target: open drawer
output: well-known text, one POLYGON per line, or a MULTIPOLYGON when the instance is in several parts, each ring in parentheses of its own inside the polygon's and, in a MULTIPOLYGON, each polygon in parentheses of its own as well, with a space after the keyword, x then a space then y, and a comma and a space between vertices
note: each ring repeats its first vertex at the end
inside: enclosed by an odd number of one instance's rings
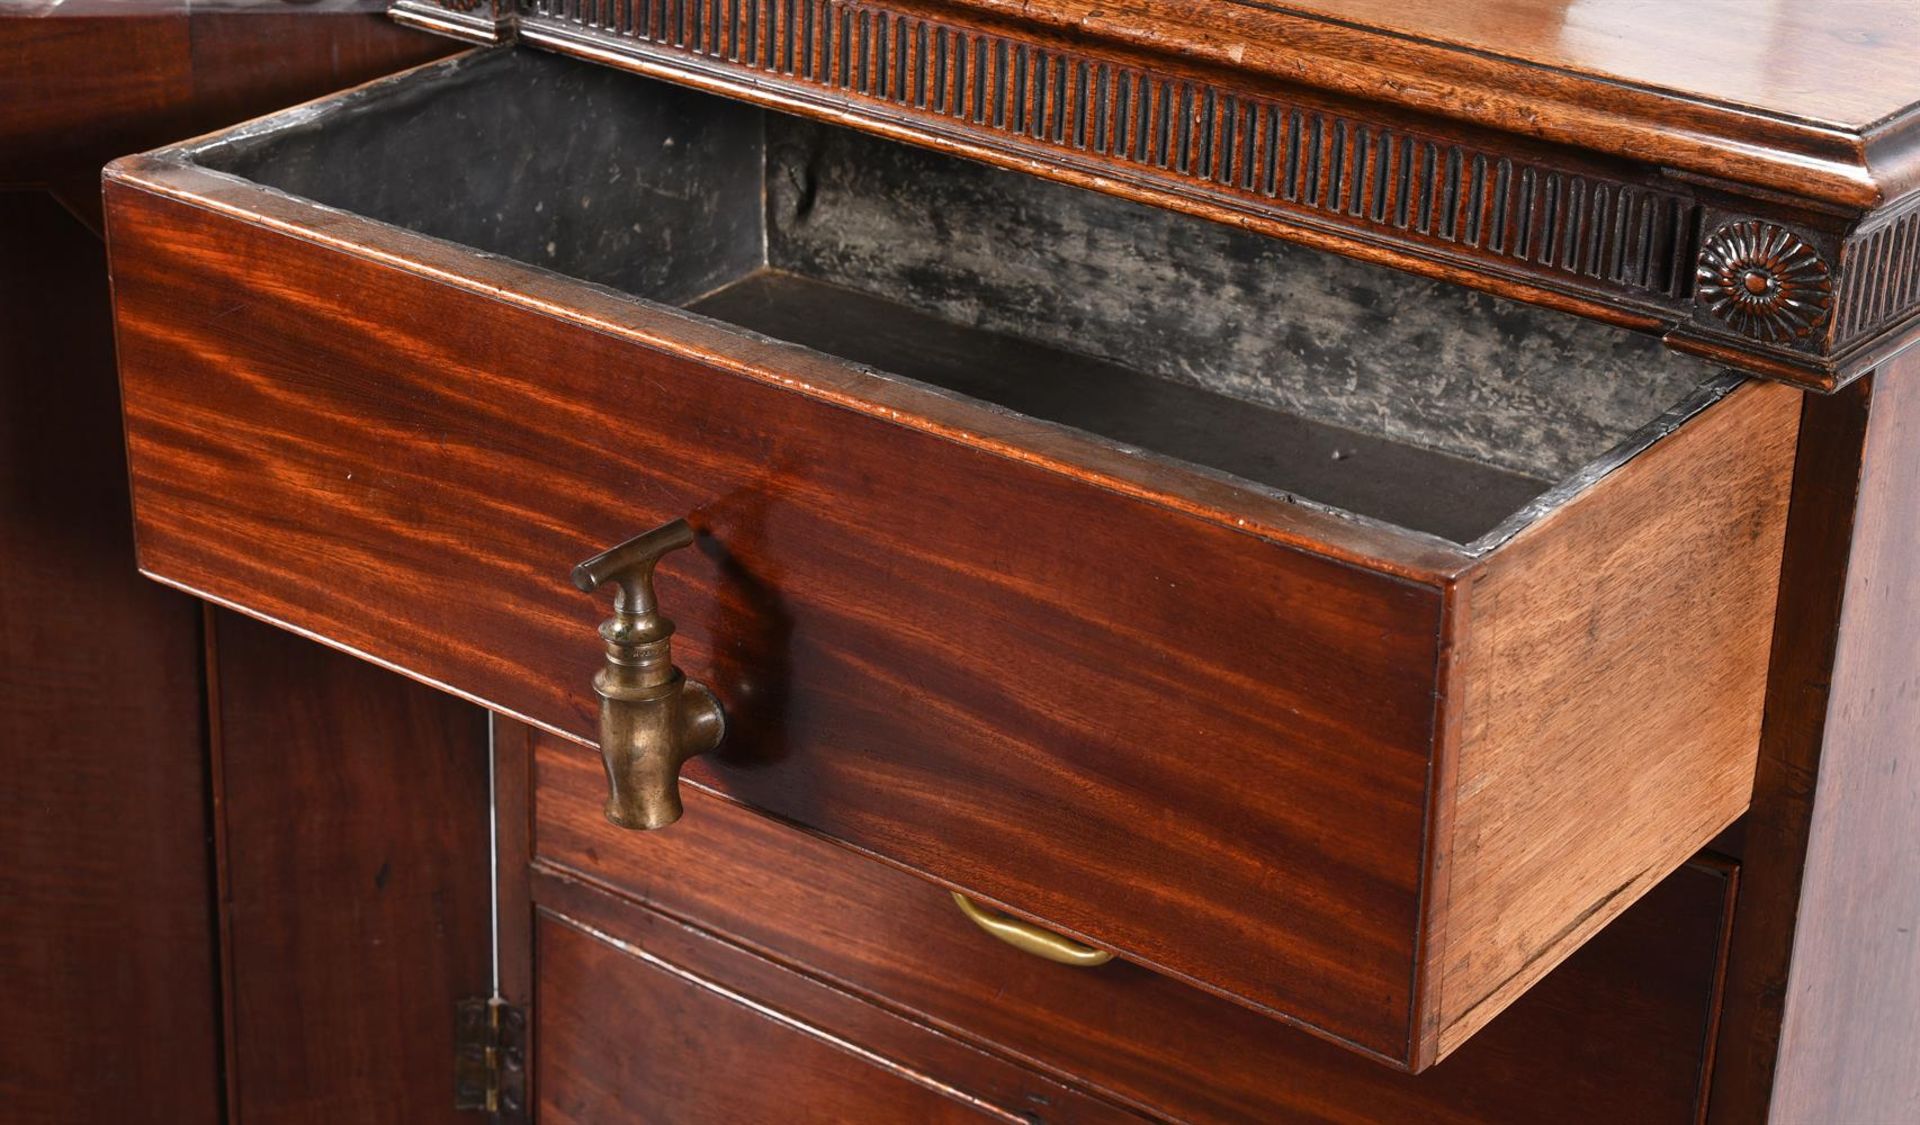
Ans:
POLYGON ((659 569, 678 662, 726 707, 727 741, 688 780, 1129 959, 1222 994, 1405 1069, 1441 1058, 1743 811, 1752 777, 1798 402, 1791 389, 1730 379, 1641 338, 1040 179, 529 51, 469 55, 110 169, 109 227, 140 563, 154 577, 319 638, 582 742, 596 737, 601 602, 568 584, 573 563, 665 520, 689 515, 700 539, 659 569))

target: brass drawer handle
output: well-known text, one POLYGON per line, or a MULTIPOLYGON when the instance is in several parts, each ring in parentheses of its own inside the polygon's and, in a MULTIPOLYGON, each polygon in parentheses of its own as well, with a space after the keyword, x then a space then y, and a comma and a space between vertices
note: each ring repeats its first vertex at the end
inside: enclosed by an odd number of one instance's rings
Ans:
POLYGON ((611 790, 604 812, 611 823, 629 829, 657 829, 675 822, 682 814, 677 775, 685 760, 716 748, 724 735, 724 712, 707 687, 687 679, 671 661, 672 621, 659 612, 653 586, 654 567, 666 553, 692 545, 693 533, 685 519, 677 519, 580 563, 571 573, 577 588, 590 593, 607 581, 615 584, 614 615, 598 627, 605 646, 605 662, 592 683, 601 700, 600 743, 611 790))
POLYGON ((1017 949, 1062 964, 1079 967, 1095 967, 1113 959, 1112 953, 1089 946, 1031 924, 985 909, 959 892, 952 892, 952 898, 965 916, 984 931, 1017 949))

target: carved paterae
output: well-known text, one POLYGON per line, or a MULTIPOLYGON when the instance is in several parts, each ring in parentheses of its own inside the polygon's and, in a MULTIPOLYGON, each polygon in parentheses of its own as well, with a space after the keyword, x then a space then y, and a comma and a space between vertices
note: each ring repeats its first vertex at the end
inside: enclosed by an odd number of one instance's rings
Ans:
POLYGON ((1801 237, 1779 226, 1759 220, 1741 220, 1721 225, 1701 245, 1696 272, 1696 300, 1710 313, 1740 333, 1770 343, 1788 343, 1809 339, 1828 322, 1834 304, 1831 270, 1816 249, 1801 237))

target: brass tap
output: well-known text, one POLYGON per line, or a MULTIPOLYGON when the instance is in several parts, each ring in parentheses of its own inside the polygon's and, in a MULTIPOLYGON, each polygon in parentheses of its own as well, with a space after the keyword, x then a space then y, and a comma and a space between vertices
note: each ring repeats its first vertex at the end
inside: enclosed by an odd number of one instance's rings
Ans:
POLYGON ((616 826, 639 830, 661 829, 679 819, 683 811, 678 789, 679 771, 684 761, 718 747, 726 726, 722 708, 708 687, 687 679, 671 660, 672 621, 659 612, 653 586, 653 572, 662 555, 693 544, 693 531, 684 519, 677 519, 580 563, 571 573, 575 586, 589 594, 608 581, 615 584, 614 615, 598 627, 605 644, 605 663, 592 682, 601 700, 600 744, 610 788, 604 815, 616 826))

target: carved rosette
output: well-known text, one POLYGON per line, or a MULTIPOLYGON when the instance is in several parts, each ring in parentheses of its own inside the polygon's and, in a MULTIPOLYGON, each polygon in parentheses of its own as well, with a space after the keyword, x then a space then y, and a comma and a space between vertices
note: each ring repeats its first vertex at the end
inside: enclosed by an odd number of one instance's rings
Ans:
POLYGON ((1833 303, 1832 277, 1826 262, 1812 245, 1789 230, 1760 220, 1742 220, 1721 225, 1702 243, 1696 273, 1696 299, 1700 306, 1741 334, 1774 344, 1808 340, 1830 319, 1833 303))

